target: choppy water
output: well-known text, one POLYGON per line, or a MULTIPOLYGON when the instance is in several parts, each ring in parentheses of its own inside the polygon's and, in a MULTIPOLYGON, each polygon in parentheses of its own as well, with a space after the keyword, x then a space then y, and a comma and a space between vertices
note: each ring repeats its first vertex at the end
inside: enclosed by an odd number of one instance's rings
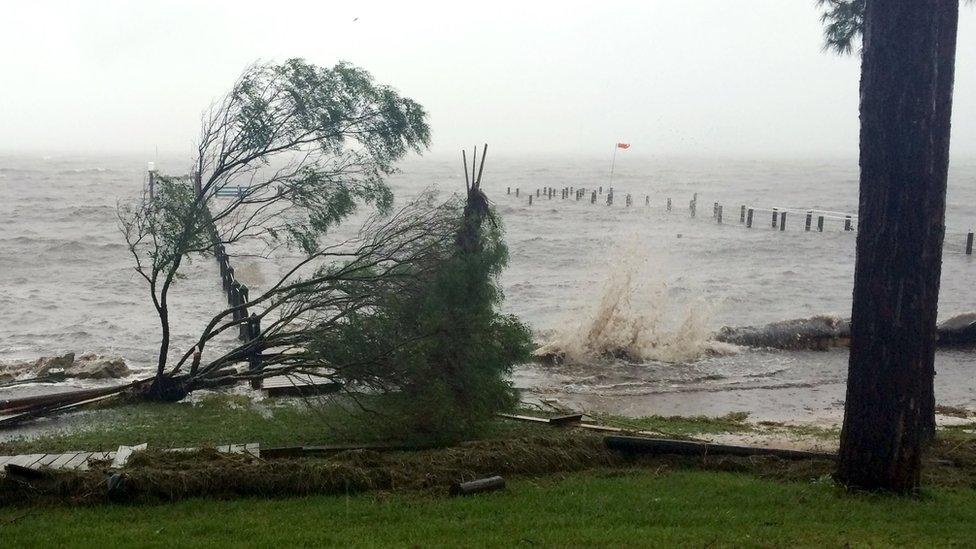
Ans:
MULTIPOLYGON (((857 160, 720 160, 619 158, 615 177, 616 201, 610 208, 604 202, 540 197, 529 207, 526 194, 544 186, 594 187, 609 184, 604 160, 559 158, 516 159, 489 155, 483 184, 506 225, 511 264, 503 277, 507 310, 523 317, 543 342, 584 333, 621 270, 631 270, 634 289, 628 301, 631 312, 654 325, 644 336, 663 342, 679 340, 691 314, 693 328, 706 334, 725 325, 751 325, 820 314, 850 314, 855 232, 844 232, 841 221, 828 221, 825 233, 803 232, 803 219, 789 217, 786 231, 772 231, 766 214, 757 213, 753 230, 738 224, 740 204, 856 212, 857 160), (717 225, 710 214, 715 200, 724 204, 724 224, 717 225), (698 194, 698 217, 691 219, 686 207, 694 192, 698 194), (635 205, 626 208, 624 194, 632 193, 635 205), (673 212, 665 211, 666 198, 672 198, 673 212)), ((121 354, 139 370, 152 364, 158 331, 155 315, 116 225, 115 203, 136 197, 144 181, 145 159, 121 156, 0 156, 0 359, 29 358, 68 350, 121 354)), ((846 368, 846 351, 795 353, 747 350, 677 364, 651 359, 642 364, 595 361, 557 367, 527 366, 516 371, 515 382, 531 398, 551 398, 586 409, 633 413, 721 413, 743 409, 771 419, 828 419, 838 417, 846 368)), ((976 260, 962 254, 965 235, 976 223, 976 161, 953 160, 950 176, 940 318, 975 310, 976 260)), ((191 262, 174 293, 174 347, 183 351, 222 302, 216 267, 210 259, 191 262)), ((391 182, 398 196, 408 197, 433 184, 446 191, 464 188, 460 164, 452 160, 422 159, 409 161, 391 182)), ((939 400, 952 405, 976 405, 976 382, 971 380, 972 352, 939 352, 937 386, 939 400)), ((234 265, 243 278, 259 289, 279 268, 243 262, 234 265)), ((183 173, 185 162, 164 158, 158 163, 164 171, 183 173)))

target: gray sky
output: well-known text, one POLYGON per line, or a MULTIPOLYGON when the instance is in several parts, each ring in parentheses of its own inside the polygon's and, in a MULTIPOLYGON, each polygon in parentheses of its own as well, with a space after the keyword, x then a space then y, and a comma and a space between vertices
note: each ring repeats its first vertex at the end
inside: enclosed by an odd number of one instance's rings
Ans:
MULTIPOLYGON (((608 154, 614 141, 630 141, 636 154, 787 156, 856 155, 858 59, 823 54, 820 24, 813 0, 670 0, 594 2, 259 2, 238 0, 233 2, 7 2, 0 20, 0 70, 4 76, 0 92, 0 150, 68 151, 171 152, 190 151, 203 108, 228 89, 241 70, 252 61, 303 57, 318 64, 349 60, 423 104, 430 112, 436 155, 487 140, 498 153, 608 154)), ((953 126, 953 155, 976 155, 976 8, 963 6, 959 34, 953 126)))

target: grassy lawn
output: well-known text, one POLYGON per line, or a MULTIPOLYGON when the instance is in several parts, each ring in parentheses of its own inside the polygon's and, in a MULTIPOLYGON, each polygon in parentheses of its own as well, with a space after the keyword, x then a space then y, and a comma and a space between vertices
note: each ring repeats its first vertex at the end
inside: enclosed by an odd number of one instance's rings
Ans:
POLYGON ((422 493, 321 496, 281 499, 191 500, 160 506, 128 506, 8 508, 0 511, 0 542, 5 546, 202 546, 225 545, 264 546, 591 546, 682 545, 705 546, 876 546, 903 545, 926 546, 970 545, 976 534, 976 492, 969 490, 930 490, 920 500, 845 495, 827 481, 782 483, 727 473, 688 471, 668 472, 599 470, 530 480, 513 480, 504 492, 454 499, 422 493))
MULTIPOLYGON (((31 453, 49 453, 73 450, 110 451, 122 444, 131 445, 147 442, 157 448, 218 445, 257 442, 266 447, 391 440, 404 433, 381 418, 371 421, 369 415, 348 413, 350 404, 324 403, 310 407, 296 400, 254 402, 241 395, 212 394, 194 402, 166 403, 135 403, 84 412, 69 421, 70 428, 46 433, 39 437, 16 439, 0 443, 0 455, 31 453)), ((754 431, 757 426, 747 422, 746 414, 732 414, 722 417, 661 417, 625 418, 607 415, 595 417, 598 422, 636 430, 647 429, 666 435, 684 437, 729 432, 733 433, 754 431)), ((551 431, 550 427, 498 419, 483 433, 483 437, 511 437, 551 431)))

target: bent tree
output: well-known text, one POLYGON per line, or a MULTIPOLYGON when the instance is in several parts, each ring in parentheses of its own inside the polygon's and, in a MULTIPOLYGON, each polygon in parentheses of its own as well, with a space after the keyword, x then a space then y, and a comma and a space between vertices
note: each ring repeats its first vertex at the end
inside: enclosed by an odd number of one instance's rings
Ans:
POLYGON ((843 51, 843 43, 863 31, 862 68, 860 88, 860 197, 848 383, 837 476, 838 481, 853 488, 911 492, 918 488, 921 451, 934 432, 934 359, 939 288, 941 268, 958 9, 958 0, 826 0, 827 47, 843 51), (863 19, 831 26, 849 16, 857 16, 863 6, 863 19))
POLYGON ((424 108, 387 86, 376 84, 367 72, 344 62, 332 67, 318 67, 298 58, 279 64, 258 64, 246 69, 228 94, 205 114, 192 177, 161 177, 153 192, 147 192, 137 204, 119 207, 119 220, 138 273, 146 282, 162 328, 154 388, 161 393, 170 351, 169 295, 190 256, 213 253, 215 243, 228 248, 228 254, 260 244, 264 255, 281 246, 291 246, 311 258, 322 251, 321 238, 362 203, 372 204, 384 213, 390 209, 393 196, 383 178, 394 171, 394 163, 410 151, 421 151, 430 141, 424 108), (218 198, 218 191, 230 186, 238 190, 233 199, 218 198))

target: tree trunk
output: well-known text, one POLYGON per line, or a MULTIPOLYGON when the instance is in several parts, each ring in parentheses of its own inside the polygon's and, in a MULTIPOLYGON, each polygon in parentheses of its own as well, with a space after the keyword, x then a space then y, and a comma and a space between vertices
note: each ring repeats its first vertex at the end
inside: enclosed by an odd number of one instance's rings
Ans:
POLYGON ((911 492, 919 486, 920 452, 934 433, 934 360, 937 310, 941 268, 958 0, 868 0, 865 13, 860 105, 860 200, 848 383, 837 480, 851 488, 911 492))

